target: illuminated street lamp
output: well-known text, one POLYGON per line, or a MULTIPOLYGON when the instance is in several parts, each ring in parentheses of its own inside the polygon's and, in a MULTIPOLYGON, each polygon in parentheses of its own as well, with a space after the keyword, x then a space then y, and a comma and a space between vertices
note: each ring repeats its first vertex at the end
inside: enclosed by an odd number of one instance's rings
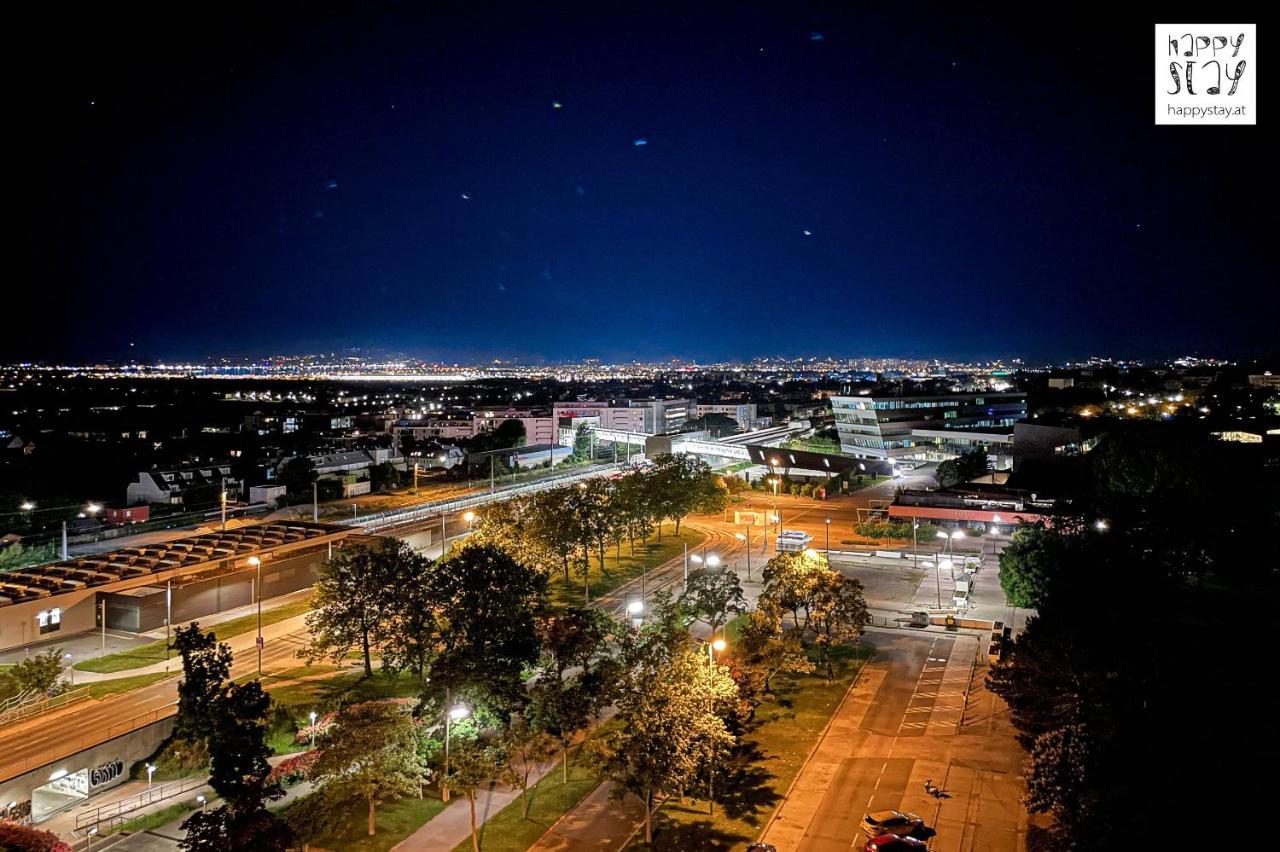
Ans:
POLYGON ((19 508, 24 511, 32 511, 37 507, 34 503, 28 500, 21 503, 19 508))
POLYGON ((196 801, 199 805, 202 812, 205 810, 205 806, 207 802, 207 798, 202 794, 196 797, 196 801))
POLYGON ((718 567, 721 562, 720 557, 715 553, 711 553, 706 556, 705 559, 707 565, 712 568, 718 567))
POLYGON ((829 562, 830 550, 830 530, 831 520, 830 516, 825 516, 825 547, 826 555, 829 562))
POLYGON ((148 791, 151 790, 153 785, 152 780, 156 768, 154 764, 148 763, 146 766, 148 785, 148 791))
POLYGON ((1094 525, 1096 530, 1100 532, 1106 532, 1109 528, 1108 522, 1102 519, 1098 519, 1094 525))
MULTIPOLYGON (((714 653, 725 651, 726 645, 724 639, 715 639, 708 643, 708 658, 709 672, 714 671, 714 653)), ((708 785, 708 795, 709 813, 714 813, 714 755, 712 763, 709 768, 708 785)))
POLYGON ((468 525, 468 533, 472 532, 473 524, 476 518, 476 514, 472 511, 469 510, 463 514, 463 518, 468 525))
POLYGON ((751 562, 750 558, 751 548, 749 538, 748 536, 741 533, 735 533, 735 538, 740 541, 744 542, 746 548, 747 578, 749 583, 751 580, 751 562))
POLYGON ((257 637, 256 641, 257 649, 258 675, 260 679, 262 675, 262 657, 264 642, 262 635, 262 589, 261 560, 257 555, 249 557, 248 562, 256 571, 255 587, 257 602, 257 637))
POLYGON ((63 658, 68 662, 66 663, 70 686, 74 687, 74 668, 72 663, 73 655, 69 652, 64 654, 63 658))
POLYGON ((315 735, 316 731, 315 729, 317 717, 317 712, 313 710, 309 712, 310 724, 310 746, 313 750, 315 746, 315 735))
POLYGON ((447 802, 449 794, 447 784, 449 772, 449 753, 451 729, 452 722, 466 718, 471 711, 464 705, 458 705, 450 707, 451 701, 451 691, 446 688, 446 701, 445 706, 449 708, 445 715, 444 771, 442 778, 442 800, 447 802))
POLYGON ((85 510, 89 515, 94 515, 103 509, 102 505, 94 502, 90 502, 86 505, 85 510))

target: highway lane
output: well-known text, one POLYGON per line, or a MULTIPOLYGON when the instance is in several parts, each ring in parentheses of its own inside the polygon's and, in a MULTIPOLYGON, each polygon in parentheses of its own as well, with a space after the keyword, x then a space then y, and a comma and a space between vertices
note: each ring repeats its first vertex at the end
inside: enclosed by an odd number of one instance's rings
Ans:
MULTIPOLYGON (((99 701, 82 701, 0 729, 0 780, 6 780, 31 769, 54 761, 176 712, 178 678, 174 676, 137 690, 108 697, 99 701)), ((263 672, 267 673, 284 671, 303 665, 295 654, 307 643, 304 616, 298 616, 264 628, 263 672)), ((230 639, 233 650, 232 678, 257 673, 256 634, 251 632, 230 639)), ((172 663, 175 674, 181 670, 176 657, 172 663)))

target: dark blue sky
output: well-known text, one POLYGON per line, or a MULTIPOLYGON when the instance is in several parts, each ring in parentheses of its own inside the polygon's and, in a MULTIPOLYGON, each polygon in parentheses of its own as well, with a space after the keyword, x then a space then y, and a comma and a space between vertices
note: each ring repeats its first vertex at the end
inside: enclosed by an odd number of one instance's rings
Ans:
POLYGON ((1042 18, 959 16, 925 5, 870 10, 786 3, 728 6, 382 3, 343 6, 256 4, 39 12, 14 31, 30 52, 9 128, 19 139, 16 252, 25 268, 1 351, 6 357, 197 357, 212 353, 261 354, 359 345, 448 358, 745 357, 757 354, 1016 355, 1251 353, 1275 347, 1274 317, 1261 308, 1276 271, 1267 218, 1251 212, 1275 185, 1263 127, 1152 127, 1151 23, 1143 12, 1098 29, 1094 15, 1048 27, 1042 18))

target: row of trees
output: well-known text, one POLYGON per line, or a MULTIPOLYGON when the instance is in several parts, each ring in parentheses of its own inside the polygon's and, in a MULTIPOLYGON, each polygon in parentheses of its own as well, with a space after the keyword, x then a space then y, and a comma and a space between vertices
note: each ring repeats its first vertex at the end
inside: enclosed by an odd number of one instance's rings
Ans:
POLYGON ((586 579, 593 556, 604 573, 606 550, 627 540, 634 552, 635 543, 656 535, 661 539, 663 522, 671 521, 678 535, 682 520, 690 514, 719 512, 728 504, 729 492, 723 481, 712 473, 707 463, 690 454, 657 455, 652 466, 633 471, 615 480, 598 477, 489 506, 481 518, 472 538, 501 548, 521 562, 544 574, 559 571, 567 585, 573 572, 586 579))
POLYGON ((1003 662, 993 668, 988 684, 1007 701, 1027 757, 1027 809, 1053 817, 1045 847, 1060 850, 1129 848, 1135 840, 1153 847, 1182 840, 1186 814, 1205 808, 1227 778, 1244 790, 1254 761, 1247 752, 1222 747, 1221 735, 1239 725, 1237 700, 1225 693, 1255 678, 1253 660, 1235 649, 1264 647, 1265 619, 1241 618, 1274 584, 1277 537, 1276 505, 1261 477, 1241 477, 1238 450, 1166 430, 1113 434, 1081 464, 1089 487, 1075 502, 1076 516, 1018 530, 1000 558, 1001 582, 1011 604, 1037 610, 1003 662))
MULTIPOLYGON (((831 646, 856 639, 868 619, 860 585, 834 571, 814 552, 778 555, 765 566, 765 590, 727 661, 711 661, 691 635, 689 624, 703 621, 712 637, 748 606, 735 571, 710 569, 694 572, 679 598, 661 592, 650 598, 644 623, 635 631, 595 608, 550 608, 546 598, 546 575, 491 543, 474 537, 443 560, 427 561, 398 542, 341 551, 324 571, 311 624, 315 639, 309 655, 341 658, 354 646, 378 652, 385 672, 410 671, 420 683, 415 748, 405 744, 386 753, 381 744, 400 741, 394 732, 360 733, 355 726, 375 727, 373 710, 341 712, 323 742, 312 778, 324 782, 317 796, 351 797, 350 784, 330 785, 346 776, 327 767, 363 765, 356 755, 377 744, 379 754, 364 761, 377 767, 383 786, 363 785, 373 829, 373 801, 407 794, 430 778, 441 787, 473 795, 477 786, 499 778, 525 791, 533 766, 558 752, 562 781, 568 781, 570 751, 577 737, 613 708, 624 722, 612 733, 593 742, 590 756, 601 771, 616 782, 621 795, 634 793, 651 813, 662 798, 711 785, 713 774, 735 757, 736 739, 782 672, 808 672, 821 665, 832 677, 831 646), (452 725, 452 755, 445 766, 442 719, 461 706, 467 714, 452 725), (368 580, 373 576, 394 578, 382 591, 368 580), (330 747, 342 757, 325 758, 330 747)), ((290 822, 301 835, 323 833, 322 816, 340 810, 332 801, 322 809, 314 802, 299 806, 290 822)))

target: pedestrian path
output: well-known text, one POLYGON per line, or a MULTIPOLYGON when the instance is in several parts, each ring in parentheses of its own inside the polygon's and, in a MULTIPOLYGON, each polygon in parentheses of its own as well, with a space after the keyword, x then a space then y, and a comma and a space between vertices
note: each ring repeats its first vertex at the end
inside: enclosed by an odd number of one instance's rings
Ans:
POLYGON ((628 796, 619 803, 611 799, 614 789, 613 782, 605 781, 598 786, 546 832, 529 848, 529 852, 610 852, 621 848, 643 827, 644 811, 642 803, 634 796, 628 796))
MULTIPOLYGON (((392 848, 392 852, 448 852, 469 839, 471 834, 470 807, 465 794, 455 793, 449 805, 416 831, 392 848)), ((509 805, 519 807, 520 789, 496 783, 490 787, 476 792, 476 825, 481 826, 509 805)), ((530 774, 528 783, 530 787, 553 771, 560 771, 560 759, 558 755, 536 765, 530 774)), ((584 739, 581 732, 575 739, 575 744, 584 739)))

